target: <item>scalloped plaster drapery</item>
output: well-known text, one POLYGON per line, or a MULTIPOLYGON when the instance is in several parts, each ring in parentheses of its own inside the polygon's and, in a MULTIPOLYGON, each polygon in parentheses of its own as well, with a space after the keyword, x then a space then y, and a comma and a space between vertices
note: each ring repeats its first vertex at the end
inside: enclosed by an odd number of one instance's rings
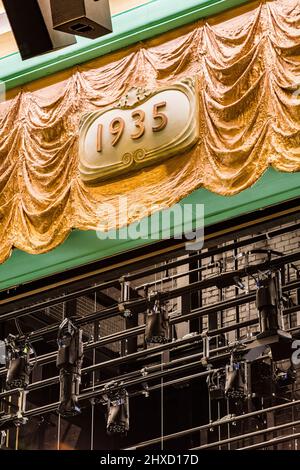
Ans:
POLYGON ((0 263, 9 256, 13 247, 35 254, 46 252, 61 244, 72 228, 84 229, 96 229, 101 220, 98 209, 100 203, 112 203, 118 210, 120 196, 127 196, 129 207, 138 201, 145 209, 132 210, 128 222, 133 222, 148 214, 154 205, 156 210, 171 206, 197 188, 202 187, 225 196, 233 195, 253 185, 270 165, 279 171, 292 172, 300 171, 300 99, 295 92, 300 81, 300 0, 274 0, 253 3, 238 14, 191 25, 69 71, 60 80, 39 89, 24 89, 0 106, 0 263), (93 187, 86 186, 80 179, 78 172, 78 130, 80 117, 83 112, 98 109, 114 103, 128 90, 134 86, 157 87, 178 81, 181 77, 198 75, 200 86, 200 143, 186 154, 174 157, 166 162, 93 187))

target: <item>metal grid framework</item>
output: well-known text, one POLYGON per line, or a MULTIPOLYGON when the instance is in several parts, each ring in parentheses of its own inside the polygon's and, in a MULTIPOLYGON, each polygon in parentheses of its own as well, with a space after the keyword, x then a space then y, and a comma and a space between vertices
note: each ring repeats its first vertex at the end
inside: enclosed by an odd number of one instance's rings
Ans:
MULTIPOLYGON (((213 401, 208 393, 207 380, 214 372, 228 364, 232 347, 236 342, 243 341, 246 349, 259 329, 259 320, 255 304, 255 276, 269 269, 280 271, 284 302, 282 312, 282 328, 292 333, 295 339, 300 332, 300 222, 294 220, 271 229, 260 227, 245 235, 237 233, 234 239, 223 241, 198 252, 186 252, 162 262, 154 257, 146 268, 138 265, 134 271, 121 276, 117 270, 111 271, 111 279, 101 282, 91 278, 89 285, 75 291, 62 293, 51 290, 43 299, 37 301, 34 295, 21 306, 13 302, 3 308, 0 316, 1 340, 9 333, 24 335, 30 339, 37 353, 34 371, 26 393, 27 401, 26 407, 22 408, 23 393, 19 390, 5 391, 6 368, 0 369, 0 377, 2 381, 0 428, 6 431, 5 448, 30 448, 25 428, 32 426, 39 430, 43 429, 43 438, 31 448, 50 448, 55 443, 56 448, 97 448, 96 439, 98 428, 105 419, 100 399, 107 391, 106 385, 110 382, 112 388, 125 387, 129 393, 131 409, 147 406, 155 421, 146 434, 141 433, 139 419, 133 414, 129 436, 123 441, 103 439, 100 445, 106 448, 166 449, 182 445, 189 449, 243 449, 282 448, 297 449, 300 442, 300 395, 298 391, 298 379, 279 393, 272 393, 269 401, 257 399, 254 407, 251 399, 239 410, 231 410, 227 400, 213 401), (67 317, 83 329, 85 357, 82 372, 82 385, 79 399, 84 415, 69 422, 57 416, 59 378, 55 366, 57 333, 60 322, 67 317), (168 304, 170 342, 147 348, 144 341, 146 313, 150 301, 157 298, 168 304), (179 414, 181 422, 169 424, 165 410, 170 394, 185 402, 179 414), (88 444, 79 443, 81 432, 88 433, 88 444), (192 419, 185 421, 184 414, 196 414, 192 419), (126 311, 131 313, 130 317, 123 316, 126 311)), ((267 363, 270 356, 264 355, 257 360, 267 363)), ((275 366, 288 367, 289 359, 275 366)))

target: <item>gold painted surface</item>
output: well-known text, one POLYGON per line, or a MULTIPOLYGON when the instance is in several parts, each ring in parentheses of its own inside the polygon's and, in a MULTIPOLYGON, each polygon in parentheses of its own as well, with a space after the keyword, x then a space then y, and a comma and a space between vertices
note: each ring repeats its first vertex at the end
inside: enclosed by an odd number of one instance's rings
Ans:
MULTIPOLYGON (((300 171, 300 100, 294 93, 300 83, 300 0, 274 0, 255 5, 252 9, 244 9, 240 15, 219 21, 203 22, 189 26, 84 65, 59 75, 62 82, 53 81, 48 87, 38 89, 37 84, 31 84, 0 106, 0 258, 2 262, 8 257, 13 246, 31 253, 41 253, 51 250, 64 240, 72 228, 85 229, 96 229, 99 224, 103 225, 99 203, 111 203, 119 210, 119 196, 127 196, 130 209, 128 224, 148 215, 151 211, 169 207, 201 186, 222 195, 232 196, 254 184, 270 165, 279 171, 292 172, 300 171), (117 102, 130 88, 138 86, 146 87, 165 86, 191 74, 199 77, 200 121, 200 142, 194 149, 162 164, 138 171, 125 178, 118 178, 95 187, 86 186, 80 179, 78 171, 78 132, 81 113, 99 109, 117 102), (134 205, 137 201, 141 205, 134 211, 134 205)), ((114 220, 109 218, 107 227, 114 228, 114 220)))

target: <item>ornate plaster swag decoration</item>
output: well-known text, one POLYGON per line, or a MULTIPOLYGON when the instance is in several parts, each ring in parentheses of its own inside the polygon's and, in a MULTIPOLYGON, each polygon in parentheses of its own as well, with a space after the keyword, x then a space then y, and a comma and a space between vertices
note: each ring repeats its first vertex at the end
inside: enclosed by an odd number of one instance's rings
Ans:
POLYGON ((270 165, 279 171, 295 172, 300 170, 300 89, 300 11, 300 0, 274 0, 252 3, 235 13, 186 27, 163 36, 85 65, 58 77, 56 83, 35 89, 31 85, 0 106, 0 263, 9 256, 13 247, 35 254, 49 251, 64 241, 72 228, 95 230, 102 221, 98 209, 101 202, 118 205, 119 196, 127 196, 129 205, 139 200, 145 212, 133 211, 128 222, 133 222, 147 214, 154 205, 156 209, 170 207, 200 186, 224 196, 231 196, 247 188, 256 182, 270 165), (78 155, 78 133, 80 120, 83 113, 100 110, 117 102, 133 87, 152 89, 163 87, 191 76, 197 76, 199 84, 199 142, 185 154, 176 155, 166 161, 90 186, 80 178, 78 155))

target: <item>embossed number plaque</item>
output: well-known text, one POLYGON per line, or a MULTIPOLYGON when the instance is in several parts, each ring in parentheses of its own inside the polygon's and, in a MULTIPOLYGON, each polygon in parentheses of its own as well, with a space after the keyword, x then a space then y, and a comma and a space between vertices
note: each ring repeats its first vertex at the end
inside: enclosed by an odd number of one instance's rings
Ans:
POLYGON ((81 122, 80 131, 80 158, 79 169, 81 177, 85 182, 96 183, 149 165, 158 164, 171 157, 179 154, 193 146, 199 138, 199 130, 197 89, 196 78, 187 78, 180 82, 166 87, 153 90, 147 90, 140 88, 132 89, 116 106, 84 115, 81 122))

